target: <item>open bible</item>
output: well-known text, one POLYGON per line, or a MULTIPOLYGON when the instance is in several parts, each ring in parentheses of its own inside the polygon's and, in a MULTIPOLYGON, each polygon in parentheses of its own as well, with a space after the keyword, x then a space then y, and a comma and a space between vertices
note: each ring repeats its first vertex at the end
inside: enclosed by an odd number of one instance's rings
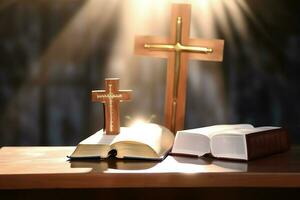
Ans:
POLYGON ((206 127, 187 130, 179 131, 177 132, 171 154, 191 155, 202 156, 206 154, 210 154, 214 157, 221 158, 249 160, 268 155, 285 151, 285 150, 289 149, 289 140, 287 131, 285 129, 278 127, 256 127, 256 128, 249 124, 235 124, 231 125, 217 125, 206 127))
POLYGON ((144 123, 136 126, 128 127, 121 127, 121 132, 117 135, 107 135, 101 130, 92 135, 78 144, 75 150, 69 157, 70 159, 91 158, 104 158, 111 157, 124 158, 128 158, 149 159, 160 160, 164 159, 171 149, 174 141, 174 136, 172 132, 166 128, 162 126, 155 124, 149 124, 144 123))

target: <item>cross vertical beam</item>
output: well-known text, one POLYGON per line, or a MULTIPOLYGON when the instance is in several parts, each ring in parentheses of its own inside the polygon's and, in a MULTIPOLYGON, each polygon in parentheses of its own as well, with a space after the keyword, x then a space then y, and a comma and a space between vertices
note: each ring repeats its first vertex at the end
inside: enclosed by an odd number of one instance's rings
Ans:
POLYGON ((185 113, 186 91, 187 73, 188 59, 195 59, 209 61, 222 61, 223 57, 224 40, 189 39, 190 24, 191 6, 187 4, 172 4, 171 28, 170 26, 171 33, 169 38, 164 38, 149 36, 138 36, 135 40, 135 53, 139 55, 144 55, 167 58, 168 60, 166 85, 165 104, 165 126, 175 133, 177 131, 183 129, 184 125, 185 113))

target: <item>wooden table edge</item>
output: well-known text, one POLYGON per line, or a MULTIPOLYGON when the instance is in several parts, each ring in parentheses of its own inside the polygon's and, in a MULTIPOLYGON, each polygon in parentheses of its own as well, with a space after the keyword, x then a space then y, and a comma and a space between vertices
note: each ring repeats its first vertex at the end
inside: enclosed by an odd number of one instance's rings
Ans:
POLYGON ((243 173, 235 172, 233 173, 196 173, 188 174, 180 173, 130 174, 60 174, 45 174, 7 175, 0 175, 0 190, 21 189, 75 189, 112 188, 206 188, 210 187, 215 188, 221 187, 258 188, 300 188, 300 173, 243 173))

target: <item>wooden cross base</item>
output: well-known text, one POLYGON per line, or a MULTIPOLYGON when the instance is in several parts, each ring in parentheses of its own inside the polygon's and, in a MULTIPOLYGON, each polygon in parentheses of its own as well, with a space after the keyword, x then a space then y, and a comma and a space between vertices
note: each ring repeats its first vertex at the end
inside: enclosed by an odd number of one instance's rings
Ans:
POLYGON ((135 38, 135 54, 142 55, 166 58, 168 59, 166 84, 165 105, 165 115, 164 113, 165 126, 170 129, 173 133, 184 128, 186 96, 187 74, 188 59, 194 59, 206 61, 222 61, 223 59, 224 40, 190 39, 189 36, 190 28, 191 6, 187 4, 172 4, 172 12, 170 28, 170 38, 164 38, 152 36, 139 36, 135 38))

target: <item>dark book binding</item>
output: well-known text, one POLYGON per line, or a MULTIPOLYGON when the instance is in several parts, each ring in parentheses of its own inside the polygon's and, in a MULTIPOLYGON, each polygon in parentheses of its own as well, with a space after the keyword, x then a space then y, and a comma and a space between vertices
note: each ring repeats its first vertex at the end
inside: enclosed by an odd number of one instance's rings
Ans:
POLYGON ((246 135, 247 148, 248 156, 248 160, 250 160, 262 157, 269 155, 286 151, 290 148, 290 143, 289 139, 288 132, 286 129, 282 128, 277 129, 268 130, 260 132, 254 133, 253 133, 246 135))

